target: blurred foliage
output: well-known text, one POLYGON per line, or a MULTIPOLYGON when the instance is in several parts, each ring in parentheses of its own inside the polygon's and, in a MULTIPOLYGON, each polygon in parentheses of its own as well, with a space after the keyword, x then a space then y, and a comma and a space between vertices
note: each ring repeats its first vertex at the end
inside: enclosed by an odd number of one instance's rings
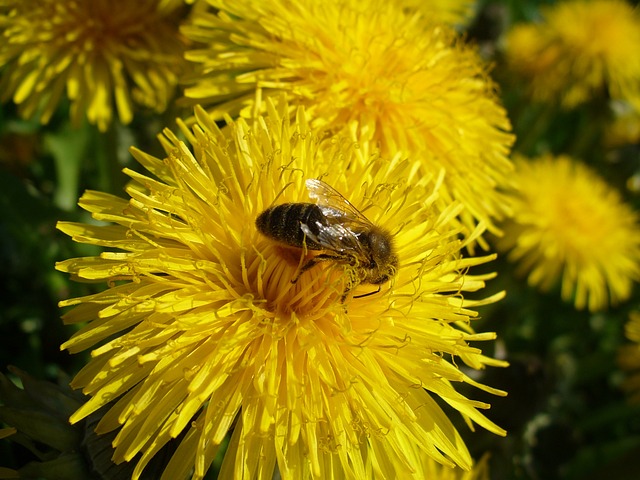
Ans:
MULTIPOLYGON (((507 298, 495 305, 483 308, 478 330, 498 332, 495 355, 508 359, 511 365, 507 370, 487 372, 483 382, 510 392, 506 398, 478 398, 492 404, 488 416, 508 430, 508 437, 501 439, 479 431, 467 438, 476 458, 488 449, 492 454, 491 477, 495 479, 600 479, 620 480, 640 477, 640 406, 629 404, 618 387, 623 376, 615 363, 618 346, 629 342, 624 337, 624 325, 629 317, 629 312, 638 308, 640 299, 637 285, 630 300, 603 313, 576 311, 573 306, 561 301, 559 289, 543 294, 527 286, 526 280, 516 275, 512 264, 501 257, 486 269, 499 272, 498 278, 488 284, 489 291, 507 290, 507 298)), ((582 160, 596 170, 637 210, 640 205, 638 194, 627 189, 628 179, 640 172, 640 145, 627 145, 615 150, 603 148, 602 127, 609 119, 609 110, 604 100, 592 102, 574 110, 562 111, 555 106, 531 103, 516 79, 507 70, 499 51, 490 50, 494 64, 493 77, 500 85, 500 92, 517 136, 515 151, 532 157, 545 152, 566 153, 582 160)), ((538 19, 540 6, 556 3, 524 1, 487 2, 469 33, 480 45, 495 42, 513 23, 538 19)))
MULTIPOLYGON (((507 299, 482 309, 476 330, 498 332, 494 355, 509 360, 511 367, 483 372, 482 382, 510 393, 505 399, 470 391, 462 394, 492 404, 487 416, 510 432, 505 439, 481 430, 469 432, 460 418, 460 427, 475 459, 489 450, 492 479, 594 479, 623 480, 640 477, 640 406, 629 404, 618 387, 623 377, 615 362, 617 348, 626 342, 623 332, 630 311, 640 308, 640 293, 637 287, 631 300, 600 314, 577 310, 560 300, 559 290, 543 294, 531 289, 503 257, 485 268, 500 274, 480 295, 507 290, 507 299)), ((170 111, 162 117, 138 117, 129 127, 113 126, 104 135, 88 124, 74 130, 69 124, 67 112, 59 112, 47 126, 19 119, 12 104, 2 104, 0 111, 0 259, 2 270, 0 293, 3 307, 0 311, 0 368, 3 373, 12 364, 36 378, 56 381, 63 373, 76 373, 87 357, 60 352, 59 345, 70 336, 74 328, 61 325, 58 300, 87 294, 100 287, 73 283, 52 268, 58 260, 97 253, 91 247, 72 242, 54 229, 57 220, 92 221, 75 204, 84 189, 94 189, 120 194, 125 183, 122 167, 137 168, 127 150, 131 144, 153 154, 160 154, 155 135, 164 127, 171 127, 179 111, 170 111)), ((514 151, 532 156, 543 152, 568 153, 590 164, 637 209, 640 205, 638 193, 627 189, 628 179, 640 173, 640 145, 629 145, 613 150, 602 147, 601 128, 610 114, 605 101, 594 102, 570 111, 560 111, 552 105, 532 104, 504 66, 499 43, 504 32, 515 23, 539 18, 539 7, 554 3, 550 0, 479 1, 477 16, 466 30, 469 41, 477 42, 482 53, 494 64, 493 73, 518 138, 514 151)), ((15 450, 6 442, 0 442, 0 466, 15 467, 24 463, 25 452, 15 450)))

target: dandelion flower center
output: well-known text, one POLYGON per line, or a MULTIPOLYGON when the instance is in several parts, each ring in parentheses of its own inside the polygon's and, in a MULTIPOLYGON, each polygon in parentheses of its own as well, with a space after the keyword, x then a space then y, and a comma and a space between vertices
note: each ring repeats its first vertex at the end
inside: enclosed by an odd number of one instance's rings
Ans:
POLYGON ((566 249, 567 254, 583 261, 586 255, 592 256, 598 253, 589 251, 589 246, 596 244, 610 244, 611 238, 605 233, 611 231, 612 224, 609 210, 603 207, 603 203, 589 196, 589 192, 574 191, 570 186, 568 190, 556 189, 557 195, 549 198, 548 210, 539 213, 548 216, 549 226, 549 235, 557 239, 558 244, 564 247, 557 247, 566 249))
POLYGON ((332 310, 341 295, 340 289, 344 284, 342 275, 335 271, 335 266, 319 265, 299 275, 299 270, 313 255, 304 255, 302 251, 275 245, 267 246, 263 253, 264 257, 257 257, 253 260, 257 267, 247 269, 249 273, 263 271, 254 276, 255 292, 264 298, 266 304, 266 308, 278 316, 286 316, 294 313, 299 317, 314 317, 332 310))

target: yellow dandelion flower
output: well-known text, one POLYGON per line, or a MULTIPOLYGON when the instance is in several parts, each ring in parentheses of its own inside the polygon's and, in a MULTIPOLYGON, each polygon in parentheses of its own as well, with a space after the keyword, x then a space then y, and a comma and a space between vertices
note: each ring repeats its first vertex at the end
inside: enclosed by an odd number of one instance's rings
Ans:
POLYGON ((520 264, 520 271, 528 274, 528 282, 547 291, 561 277, 561 296, 567 302, 575 296, 575 305, 579 310, 587 306, 592 312, 629 298, 634 280, 639 279, 640 235, 636 213, 622 201, 619 194, 586 166, 566 156, 545 155, 532 161, 518 159, 516 176, 517 190, 514 194, 514 216, 505 227, 505 234, 498 242, 499 249, 510 251, 509 259, 520 264))
POLYGON ((622 384, 622 389, 628 393, 630 402, 640 403, 640 312, 635 311, 630 314, 629 320, 625 326, 625 333, 627 338, 634 343, 622 346, 619 350, 618 355, 618 363, 621 369, 627 372, 628 375, 622 384))
POLYGON ((402 6, 412 11, 419 10, 429 21, 446 23, 452 25, 457 25, 465 23, 473 13, 474 4, 474 0, 395 0, 402 6))
MULTIPOLYGON (((486 356, 472 342, 494 339, 493 333, 475 333, 470 326, 474 305, 499 299, 500 294, 476 303, 463 298, 463 292, 479 290, 492 275, 471 276, 467 270, 494 257, 466 258, 459 253, 463 245, 448 223, 458 208, 430 214, 436 180, 418 174, 399 156, 389 161, 355 161, 361 150, 346 141, 319 142, 310 130, 302 110, 290 121, 285 104, 250 125, 242 119, 220 131, 203 109, 195 109, 196 123, 190 132, 183 123, 182 130, 192 148, 167 129, 161 139, 168 156, 162 161, 138 150, 131 152, 150 174, 130 172, 129 200, 89 190, 79 204, 107 226, 60 222, 59 228, 77 241, 107 247, 100 256, 61 261, 56 267, 79 281, 108 282, 108 290, 63 302, 61 306, 76 306, 63 316, 66 323, 85 324, 63 347, 73 353, 92 348, 92 359, 72 383, 92 398, 70 418, 74 423, 109 403, 109 409, 96 428, 99 433, 116 431, 114 462, 137 460, 134 479, 169 439, 184 435, 162 478, 202 478, 228 433, 232 431, 220 478, 271 478, 276 467, 283 479, 320 478, 424 478, 432 460, 469 469, 472 462, 464 442, 434 397, 439 397, 465 418, 501 435, 505 433, 478 411, 489 405, 463 397, 454 387, 460 381, 496 394, 504 393, 477 383, 457 367, 460 360, 473 369, 506 364, 486 356), (286 247, 262 234, 255 225, 259 214, 275 204, 310 202, 306 181, 317 177, 346 196, 372 223, 389 231, 398 260, 393 278, 380 285, 355 285, 360 266, 333 260, 325 261, 299 274, 316 250, 286 247)), ((294 220, 293 233, 303 227, 294 220)))
POLYGON ((506 40, 506 56, 511 68, 529 80, 532 96, 538 100, 551 102, 559 99, 564 107, 571 108, 594 97, 608 93, 612 98, 626 100, 640 108, 640 17, 635 9, 624 0, 603 0, 587 1, 579 0, 559 3, 544 10, 544 23, 516 25, 508 34, 506 40))
POLYGON ((218 10, 217 14, 201 12, 183 32, 202 47, 185 55, 198 69, 184 95, 192 101, 204 105, 214 117, 248 115, 264 107, 264 99, 286 92, 292 103, 306 106, 314 129, 353 133, 359 142, 371 141, 389 158, 401 150, 432 175, 443 167, 447 173, 441 194, 464 203, 465 210, 462 216, 469 232, 481 220, 494 230, 493 219, 502 217, 508 210, 506 199, 495 187, 507 183, 512 166, 508 158, 512 138, 508 119, 497 99, 483 63, 475 51, 462 43, 454 30, 444 25, 435 25, 422 15, 423 10, 400 8, 399 3, 380 0, 364 3, 353 0, 330 0, 319 3, 313 0, 268 2, 208 0, 218 10))
POLYGON ((71 104, 71 120, 77 125, 86 117, 90 123, 95 124, 104 132, 113 120, 115 110, 120 121, 126 125, 133 119, 134 103, 159 112, 163 111, 174 92, 182 61, 182 54, 186 45, 178 31, 177 5, 160 7, 157 0, 126 1, 86 0, 60 2, 55 0, 0 0, 0 65, 5 67, 0 83, 0 100, 5 101, 12 100, 17 104, 22 115, 29 118, 38 115, 42 123, 47 123, 65 93, 71 104))

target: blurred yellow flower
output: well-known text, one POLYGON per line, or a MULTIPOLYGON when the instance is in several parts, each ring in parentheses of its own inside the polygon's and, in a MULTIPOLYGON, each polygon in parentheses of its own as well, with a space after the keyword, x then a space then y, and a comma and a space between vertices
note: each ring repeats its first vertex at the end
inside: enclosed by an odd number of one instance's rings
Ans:
POLYGON ((284 0, 268 2, 208 0, 208 4, 220 10, 216 13, 199 12, 182 31, 201 46, 186 53, 186 58, 196 64, 196 71, 184 93, 194 103, 203 104, 216 119, 226 114, 247 116, 264 108, 264 99, 286 92, 292 104, 305 105, 315 131, 347 132, 361 143, 370 142, 389 158, 400 152, 420 164, 424 172, 435 174, 444 168, 446 174, 441 194, 451 200, 460 200, 466 209, 460 213, 468 235, 479 221, 495 231, 494 219, 503 217, 509 210, 505 197, 495 187, 506 184, 513 167, 507 156, 513 139, 505 110, 500 106, 485 66, 474 49, 464 45, 453 29, 443 24, 433 24, 422 13, 427 7, 415 9, 401 8, 402 2, 341 0, 288 2, 284 0))
POLYGON ((0 81, 0 97, 2 101, 14 100, 24 117, 30 118, 37 115, 43 124, 49 121, 65 92, 71 104, 71 119, 76 126, 85 118, 104 132, 113 120, 115 110, 121 122, 127 124, 133 119, 134 103, 161 113, 173 95, 183 60, 182 55, 186 45, 178 30, 177 3, 160 8, 157 0, 124 1, 98 0, 59 1, 53 0, 0 0, 0 66, 4 67, 0 81))
POLYGON ((528 80, 531 93, 535 100, 551 102, 560 100, 564 107, 571 108, 594 97, 606 98, 606 95, 628 101, 640 109, 640 17, 635 9, 624 0, 597 0, 591 1, 576 0, 557 3, 545 10, 543 23, 516 25, 506 36, 506 56, 510 67, 528 80))
POLYGON ((76 306, 63 316, 66 323, 85 324, 63 347, 73 353, 93 348, 91 361, 72 382, 92 398, 70 418, 75 423, 106 404, 112 405, 97 427, 99 434, 119 430, 114 442, 114 462, 130 461, 140 453, 134 479, 162 446, 172 438, 184 435, 162 478, 202 478, 228 433, 232 431, 220 478, 271 478, 276 467, 283 479, 320 478, 426 478, 433 461, 470 468, 472 461, 461 437, 434 398, 438 397, 466 419, 502 436, 506 433, 478 411, 489 406, 461 395, 453 386, 460 381, 501 396, 505 393, 477 383, 457 367, 461 362, 474 369, 506 364, 485 356, 472 342, 494 339, 494 333, 475 333, 470 326, 474 306, 499 300, 501 294, 475 302, 463 298, 464 292, 481 290, 492 274, 470 275, 467 270, 494 257, 464 258, 460 252, 464 245, 448 224, 460 205, 438 214, 430 208, 437 195, 432 177, 416 174, 400 156, 388 160, 355 158, 363 153, 348 140, 319 141, 311 131, 302 109, 290 121, 287 104, 280 104, 250 126, 243 118, 220 131, 203 109, 196 108, 193 130, 180 126, 192 149, 168 129, 161 140, 168 157, 161 160, 133 148, 132 154, 150 173, 125 172, 133 179, 127 190, 130 200, 94 191, 86 192, 79 204, 108 226, 59 222, 59 228, 77 241, 108 248, 99 256, 61 261, 56 267, 79 281, 108 282, 108 290, 63 302, 61 306, 76 306), (317 177, 346 195, 373 223, 391 231, 399 261, 394 278, 379 287, 361 284, 343 296, 356 267, 325 261, 291 281, 313 252, 283 247, 257 231, 257 215, 274 204, 310 201, 305 181, 317 177))
POLYGON ((622 388, 626 391, 629 396, 629 401, 636 403, 640 403, 640 312, 635 311, 630 314, 629 320, 625 326, 625 333, 627 338, 634 343, 623 346, 618 350, 618 363, 621 369, 627 372, 628 375, 622 383, 622 388))
POLYGON ((574 298, 576 308, 582 309, 587 306, 592 311, 603 309, 610 303, 614 304, 629 297, 634 281, 640 277, 640 229, 637 222, 637 214, 624 203, 617 192, 586 166, 566 156, 545 155, 532 161, 518 158, 516 178, 517 189, 514 193, 514 215, 504 228, 504 236, 498 240, 498 247, 504 251, 510 251, 508 259, 518 263, 521 273, 528 273, 529 284, 548 291, 561 276, 561 295, 566 302, 574 298))

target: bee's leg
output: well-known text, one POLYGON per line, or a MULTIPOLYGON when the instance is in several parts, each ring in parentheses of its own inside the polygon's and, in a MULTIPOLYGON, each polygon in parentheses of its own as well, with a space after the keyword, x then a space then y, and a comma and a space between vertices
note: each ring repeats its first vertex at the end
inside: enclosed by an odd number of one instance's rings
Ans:
MULTIPOLYGON (((342 294, 340 302, 343 304, 345 302, 348 295, 352 288, 351 286, 347 286, 342 294)), ((353 298, 358 298, 356 297, 355 297, 353 298)))
POLYGON ((352 298, 361 298, 376 294, 380 292, 381 290, 381 286, 379 285, 377 290, 373 291, 360 295, 355 296, 352 298))
POLYGON ((303 273, 309 270, 319 263, 330 260, 336 260, 342 258, 336 255, 326 254, 320 254, 311 258, 304 264, 302 266, 298 271, 296 275, 291 279, 291 283, 295 284, 303 273))

